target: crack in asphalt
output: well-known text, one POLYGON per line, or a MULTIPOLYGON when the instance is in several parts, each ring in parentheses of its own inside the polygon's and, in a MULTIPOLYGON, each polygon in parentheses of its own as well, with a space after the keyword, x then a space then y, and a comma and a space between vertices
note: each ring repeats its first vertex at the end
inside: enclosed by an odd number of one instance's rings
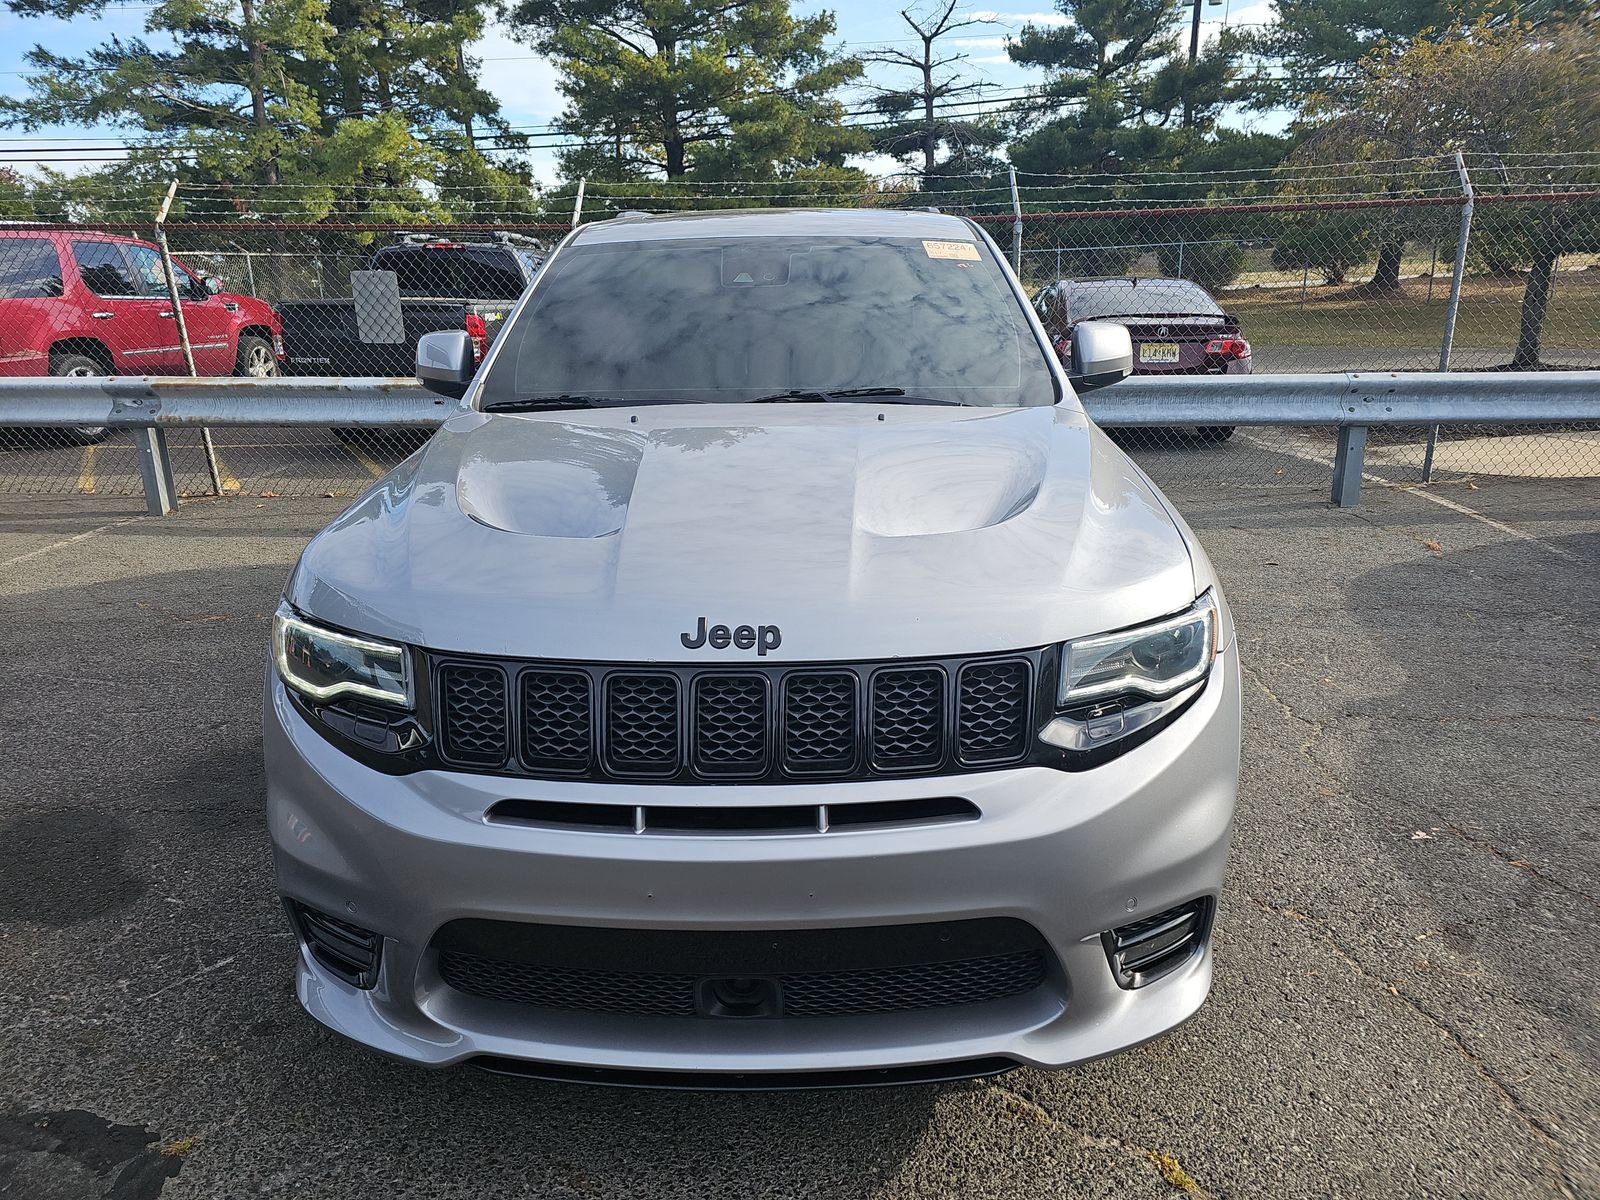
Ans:
MULTIPOLYGON (((1311 733, 1299 747, 1304 757, 1328 781, 1336 785, 1338 794, 1351 795, 1347 782, 1313 752, 1314 745, 1323 739, 1328 731, 1328 723, 1304 716, 1276 692, 1257 669, 1241 662, 1241 670, 1283 714, 1285 718, 1305 727, 1311 733)), ((1599 908, 1600 899, 1578 887, 1560 880, 1537 867, 1506 852, 1487 839, 1473 834, 1452 823, 1442 820, 1432 828, 1449 831, 1465 842, 1482 848, 1507 865, 1524 872, 1549 886, 1573 895, 1599 908)), ((1456 717, 1452 716, 1426 717, 1393 717, 1379 713, 1346 713, 1347 719, 1386 721, 1396 719, 1441 724, 1457 721, 1472 723, 1496 723, 1502 720, 1515 721, 1523 718, 1456 717)), ((1592 725, 1594 717, 1565 718, 1592 725)))
POLYGON ((1546 1151, 1546 1165, 1562 1195, 1569 1200, 1575 1200, 1575 1193, 1567 1165, 1566 1149, 1556 1132, 1526 1105, 1481 1057, 1471 1050, 1460 1033, 1442 1017, 1425 1006, 1414 996, 1400 989, 1398 981, 1388 980, 1370 970, 1334 933, 1330 927, 1291 907, 1278 905, 1245 892, 1244 897, 1266 913, 1310 927, 1357 976, 1395 998, 1437 1030, 1495 1092, 1505 1110, 1516 1118, 1546 1151))
POLYGON ((1153 1166, 1164 1182, 1175 1191, 1204 1200, 1215 1200, 1214 1195, 1193 1179, 1170 1152, 1156 1150, 1114 1135, 1093 1133, 1061 1120, 1042 1105, 1006 1087, 991 1083, 986 1090, 998 1097, 1003 1111, 1018 1119, 1073 1136, 1083 1145, 1091 1148, 1123 1153, 1153 1166))
POLYGON ((1502 849, 1486 838, 1471 833, 1452 823, 1446 823, 1436 827, 1450 832, 1469 844, 1482 848, 1501 861, 1514 868, 1523 871, 1549 886, 1565 891, 1596 907, 1600 907, 1600 900, 1579 888, 1564 882, 1551 876, 1532 864, 1517 858, 1502 849))
MULTIPOLYGON (((1473 1053, 1460 1033, 1438 1014, 1425 1007, 1416 997, 1401 991, 1397 982, 1384 979, 1370 971, 1325 923, 1315 922, 1307 914, 1267 901, 1245 892, 1245 897, 1263 911, 1278 917, 1310 925, 1357 976, 1383 989, 1436 1029, 1495 1092, 1504 1109, 1514 1116, 1545 1150, 1547 1168, 1563 1197, 1574 1200, 1575 1192, 1568 1169, 1566 1150, 1555 1131, 1528 1107, 1478 1054, 1473 1053)), ((1345 782, 1311 751, 1315 743, 1323 737, 1327 729, 1323 721, 1305 717, 1275 692, 1258 671, 1245 665, 1243 671, 1286 718, 1305 727, 1310 733, 1300 748, 1306 760, 1344 793, 1350 794, 1345 782)), ((1511 857, 1484 839, 1474 837, 1452 824, 1438 826, 1449 830, 1468 843, 1481 846, 1507 864, 1527 872, 1550 885, 1592 901, 1586 894, 1553 879, 1526 863, 1511 857)))

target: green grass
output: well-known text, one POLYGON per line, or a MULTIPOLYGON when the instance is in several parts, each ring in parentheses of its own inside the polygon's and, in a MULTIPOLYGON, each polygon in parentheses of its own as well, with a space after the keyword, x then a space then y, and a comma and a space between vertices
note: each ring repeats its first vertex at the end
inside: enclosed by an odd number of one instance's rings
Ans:
MULTIPOLYGON (((1367 293, 1358 288, 1311 287, 1303 303, 1299 288, 1247 289, 1224 292, 1218 300, 1239 319, 1248 339, 1261 346, 1412 348, 1440 345, 1449 293, 1449 279, 1436 280, 1429 301, 1427 280, 1407 280, 1397 293, 1367 293)), ((1468 279, 1464 284, 1454 343, 1461 349, 1503 351, 1508 358, 1516 343, 1524 279, 1468 279)), ((1560 272, 1555 279, 1544 328, 1544 357, 1557 360, 1562 350, 1600 351, 1600 271, 1560 272)))

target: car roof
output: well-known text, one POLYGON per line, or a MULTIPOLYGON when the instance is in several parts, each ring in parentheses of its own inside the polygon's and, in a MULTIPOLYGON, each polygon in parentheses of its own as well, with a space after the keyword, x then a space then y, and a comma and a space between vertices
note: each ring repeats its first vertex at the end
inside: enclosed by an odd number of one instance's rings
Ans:
POLYGON ((1188 287, 1203 291, 1199 284, 1189 280, 1169 277, 1102 277, 1083 279, 1066 279, 1058 280, 1055 286, 1059 288, 1110 288, 1188 287))
POLYGON ((769 236, 833 236, 931 238, 975 241, 975 230, 964 218, 927 210, 823 208, 785 208, 781 209, 747 209, 677 213, 660 215, 628 214, 613 220, 582 225, 573 244, 591 244, 707 238, 769 236))
POLYGON ((110 233, 90 228, 63 229, 42 224, 28 225, 18 223, 0 226, 0 238, 59 238, 77 241, 96 241, 135 244, 148 244, 137 238, 126 235, 110 233))

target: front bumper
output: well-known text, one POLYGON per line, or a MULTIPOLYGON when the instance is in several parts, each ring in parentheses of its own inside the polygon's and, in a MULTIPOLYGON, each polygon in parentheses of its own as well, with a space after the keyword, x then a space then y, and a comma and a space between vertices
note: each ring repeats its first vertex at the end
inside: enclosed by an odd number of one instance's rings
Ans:
POLYGON ((389 778, 337 750, 305 722, 275 679, 269 681, 264 725, 269 820, 282 896, 382 934, 381 968, 374 988, 361 990, 327 972, 302 946, 297 973, 299 1000, 316 1019, 360 1043, 416 1063, 447 1065, 477 1058, 548 1065, 551 1075, 598 1069, 719 1076, 812 1072, 819 1079, 882 1069, 928 1078, 931 1065, 1005 1061, 1053 1068, 1110 1054, 1158 1036, 1193 1015, 1208 994, 1212 967, 1208 946, 1171 974, 1136 990, 1118 987, 1101 942, 1103 931, 1220 890, 1236 793, 1239 744, 1239 681, 1235 647, 1228 647, 1200 697, 1160 734, 1110 763, 1078 774, 1028 767, 958 777, 818 785, 670 788, 672 804, 790 805, 959 795, 983 814, 976 822, 771 837, 664 835, 527 828, 486 821, 489 805, 508 798, 658 803, 664 789, 505 778, 435 770, 389 778), (760 930, 882 926, 980 917, 1018 918, 1040 931, 1054 960, 1045 985, 1007 999, 918 1011, 796 1020, 633 1017, 533 1008, 456 991, 441 980, 431 940, 445 922, 467 918, 644 929, 760 930))

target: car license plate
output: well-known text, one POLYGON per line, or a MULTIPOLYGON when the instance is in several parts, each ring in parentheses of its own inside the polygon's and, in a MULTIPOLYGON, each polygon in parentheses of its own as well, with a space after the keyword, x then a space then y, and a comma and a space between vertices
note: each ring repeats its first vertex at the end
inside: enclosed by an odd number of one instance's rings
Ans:
POLYGON ((1179 347, 1177 343, 1141 343, 1139 351, 1139 361, 1143 363, 1177 363, 1179 359, 1179 347))

